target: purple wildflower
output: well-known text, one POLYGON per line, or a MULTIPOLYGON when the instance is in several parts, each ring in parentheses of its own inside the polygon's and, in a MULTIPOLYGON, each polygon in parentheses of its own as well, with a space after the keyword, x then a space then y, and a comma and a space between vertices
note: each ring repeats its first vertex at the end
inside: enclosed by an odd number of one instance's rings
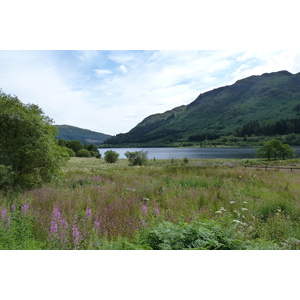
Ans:
POLYGON ((143 203, 142 207, 142 211, 145 215, 148 211, 148 209, 145 203, 144 205, 143 203))
POLYGON ((53 235, 57 233, 58 231, 58 226, 56 222, 55 221, 51 221, 50 232, 51 235, 53 235))
POLYGON ((92 212, 91 208, 86 208, 86 215, 87 217, 91 217, 92 216, 92 212))
POLYGON ((1 210, 1 217, 5 222, 6 216, 6 209, 5 208, 1 210))
POLYGON ((27 204, 23 204, 22 207, 22 211, 23 213, 27 213, 29 209, 29 205, 27 204))
POLYGON ((60 224, 60 240, 62 244, 65 244, 67 241, 67 237, 66 237, 68 225, 67 221, 63 219, 61 219, 59 220, 60 224))
POLYGON ((54 219, 60 219, 60 215, 61 217, 59 209, 56 207, 53 209, 53 215, 54 219))
POLYGON ((159 209, 156 207, 155 206, 154 211, 157 216, 160 215, 159 209))
POLYGON ((12 210, 15 211, 16 211, 16 205, 14 203, 12 206, 12 210))
POLYGON ((73 228, 72 226, 72 231, 73 241, 76 247, 77 246, 78 246, 80 242, 81 239, 81 235, 77 228, 76 224, 73 228))
POLYGON ((94 224, 97 230, 98 229, 99 231, 100 227, 100 221, 95 221, 94 224))

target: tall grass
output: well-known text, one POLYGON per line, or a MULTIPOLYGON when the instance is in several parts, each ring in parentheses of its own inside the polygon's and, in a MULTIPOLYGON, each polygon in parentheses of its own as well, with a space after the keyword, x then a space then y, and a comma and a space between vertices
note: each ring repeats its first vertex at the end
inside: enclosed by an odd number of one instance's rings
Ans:
POLYGON ((115 164, 107 164, 102 160, 90 158, 72 158, 64 170, 64 178, 58 185, 46 186, 19 194, 0 194, 0 249, 186 249, 300 249, 300 224, 299 173, 274 170, 244 169, 242 160, 231 160, 229 164, 223 160, 189 160, 188 164, 178 160, 172 161, 151 160, 147 166, 129 167, 127 160, 120 160, 115 164))

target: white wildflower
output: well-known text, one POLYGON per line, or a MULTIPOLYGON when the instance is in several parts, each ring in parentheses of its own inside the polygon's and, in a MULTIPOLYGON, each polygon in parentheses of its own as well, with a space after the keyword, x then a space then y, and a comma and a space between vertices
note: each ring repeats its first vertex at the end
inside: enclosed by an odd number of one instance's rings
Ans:
POLYGON ((217 211, 214 213, 221 214, 222 214, 222 211, 217 211))
POLYGON ((231 201, 228 203, 233 204, 235 203, 235 201, 231 201))
POLYGON ((245 208, 242 208, 243 211, 247 211, 249 209, 245 208))

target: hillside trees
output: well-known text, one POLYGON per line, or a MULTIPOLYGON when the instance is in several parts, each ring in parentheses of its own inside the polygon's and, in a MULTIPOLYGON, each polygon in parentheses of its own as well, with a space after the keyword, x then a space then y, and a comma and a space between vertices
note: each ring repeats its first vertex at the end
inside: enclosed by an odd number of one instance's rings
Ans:
POLYGON ((45 116, 43 112, 37 105, 31 104, 24 104, 15 96, 8 95, 0 90, 0 170, 2 179, 0 183, 0 187, 19 187, 29 189, 41 185, 42 183, 49 182, 58 176, 61 166, 65 163, 69 156, 62 146, 60 147, 54 137, 57 132, 56 128, 52 125, 52 121, 49 117, 45 116))

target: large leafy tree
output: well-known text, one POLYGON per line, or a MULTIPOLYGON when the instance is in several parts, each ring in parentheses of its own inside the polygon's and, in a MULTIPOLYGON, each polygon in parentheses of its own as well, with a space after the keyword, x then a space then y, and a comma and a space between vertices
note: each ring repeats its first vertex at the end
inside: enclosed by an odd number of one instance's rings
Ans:
POLYGON ((54 137, 57 132, 56 128, 52 125, 52 121, 49 117, 45 116, 43 112, 37 105, 31 104, 24 105, 17 97, 5 94, 0 89, 0 170, 5 176, 6 180, 0 181, 0 187, 7 186, 26 188, 30 188, 38 186, 45 182, 49 182, 59 174, 60 168, 66 161, 69 156, 62 146, 60 147, 54 137))
POLYGON ((277 159, 279 157, 283 159, 287 157, 295 157, 295 154, 293 149, 287 144, 282 144, 282 142, 278 140, 274 139, 273 139, 264 143, 261 147, 257 149, 257 154, 259 157, 266 158, 271 161, 271 158, 277 159))

